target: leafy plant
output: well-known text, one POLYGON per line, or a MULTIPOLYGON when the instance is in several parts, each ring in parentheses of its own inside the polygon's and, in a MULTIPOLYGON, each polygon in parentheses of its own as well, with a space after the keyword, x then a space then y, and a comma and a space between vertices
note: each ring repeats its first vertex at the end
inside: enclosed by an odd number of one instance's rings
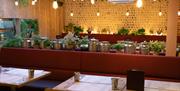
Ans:
POLYGON ((119 51, 125 47, 120 43, 116 43, 118 44, 114 44, 110 47, 113 49, 115 49, 119 51))
POLYGON ((65 31, 65 32, 69 32, 70 30, 70 32, 74 31, 74 28, 75 24, 71 23, 68 24, 68 25, 64 27, 65 31))
POLYGON ((35 45, 39 46, 42 40, 40 37, 41 36, 36 35, 32 37, 32 38, 34 42, 33 46, 34 45, 35 45))
POLYGON ((137 31, 133 31, 132 30, 131 35, 136 35, 134 36, 139 35, 145 35, 145 29, 144 28, 140 28, 142 29, 138 29, 137 31))
POLYGON ((31 38, 32 36, 32 34, 38 35, 39 31, 38 33, 38 24, 37 20, 27 19, 26 20, 22 20, 21 23, 21 36, 24 38, 31 38))
POLYGON ((159 35, 162 34, 163 30, 162 29, 158 29, 160 30, 156 31, 158 35, 159 33, 159 35))
POLYGON ((109 28, 104 28, 101 30, 101 33, 107 34, 106 33, 110 32, 109 28))
POLYGON ((80 44, 88 44, 89 42, 89 40, 87 36, 86 36, 82 38, 80 44))
POLYGON ((128 35, 129 31, 130 30, 126 29, 124 27, 118 30, 118 35, 128 35))
POLYGON ((29 4, 29 0, 19 0, 19 4, 22 6, 27 6, 29 4))
POLYGON ((23 39, 21 37, 17 36, 13 38, 10 38, 6 40, 5 41, 3 45, 3 47, 16 47, 17 48, 22 47, 22 45, 23 39))
POLYGON ((157 41, 150 41, 149 43, 150 49, 156 53, 159 53, 163 50, 165 50, 165 46, 163 42, 157 41))
POLYGON ((149 32, 151 34, 153 34, 154 32, 151 28, 149 32))
POLYGON ((138 35, 145 35, 145 29, 143 28, 139 29, 138 28, 138 32, 137 30, 138 35))
POLYGON ((80 26, 74 26, 74 31, 75 35, 79 35, 80 32, 83 32, 83 28, 80 26))
POLYGON ((75 33, 75 35, 79 35, 80 32, 83 32, 83 28, 80 26, 76 25, 72 23, 70 23, 66 26, 65 27, 65 32, 70 32, 68 31, 73 32, 75 33))
POLYGON ((49 39, 45 39, 47 40, 44 40, 44 47, 47 48, 51 46, 51 41, 49 39))

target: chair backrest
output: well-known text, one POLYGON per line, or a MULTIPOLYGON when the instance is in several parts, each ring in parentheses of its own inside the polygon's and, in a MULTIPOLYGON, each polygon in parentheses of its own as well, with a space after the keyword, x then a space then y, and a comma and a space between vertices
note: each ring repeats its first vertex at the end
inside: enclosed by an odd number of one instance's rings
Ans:
POLYGON ((130 70, 126 73, 128 73, 127 76, 127 89, 138 91, 144 91, 144 72, 139 70, 131 69, 133 70, 130 70))

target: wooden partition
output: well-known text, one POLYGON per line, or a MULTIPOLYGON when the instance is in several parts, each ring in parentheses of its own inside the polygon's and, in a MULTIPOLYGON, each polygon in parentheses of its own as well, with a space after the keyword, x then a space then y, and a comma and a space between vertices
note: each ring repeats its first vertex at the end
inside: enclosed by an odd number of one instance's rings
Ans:
POLYGON ((5 66, 21 67, 26 68, 31 68, 42 69, 52 71, 52 73, 49 78, 50 79, 61 80, 61 81, 65 80, 73 75, 75 71, 78 71, 90 74, 94 73, 103 75, 107 74, 112 75, 119 75, 126 74, 126 71, 130 69, 137 69, 142 70, 144 71, 146 76, 149 77, 165 78, 174 79, 180 80, 180 70, 179 72, 180 66, 180 57, 175 57, 144 55, 139 55, 129 54, 117 53, 95 52, 88 52, 74 51, 58 50, 40 49, 10 48, 2 48, 0 54, 0 65, 5 66))

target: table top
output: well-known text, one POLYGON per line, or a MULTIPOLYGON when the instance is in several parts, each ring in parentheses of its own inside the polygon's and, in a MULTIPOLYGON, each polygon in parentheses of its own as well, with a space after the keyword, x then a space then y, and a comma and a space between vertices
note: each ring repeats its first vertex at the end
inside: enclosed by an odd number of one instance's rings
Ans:
MULTIPOLYGON (((131 91, 126 89, 126 78, 120 77, 115 77, 119 79, 119 90, 112 90, 111 82, 111 78, 115 78, 114 77, 106 76, 87 75, 83 74, 80 78, 80 82, 74 82, 74 77, 72 77, 66 81, 53 88, 54 90, 67 91, 131 91)), ((161 81, 149 80, 145 80, 145 91, 180 91, 180 83, 174 82, 161 81)))
POLYGON ((19 87, 23 86, 28 83, 39 79, 50 74, 50 72, 42 70, 34 70, 34 76, 30 78, 28 74, 28 69, 12 68, 4 68, 4 67, 0 70, 2 70, 0 74, 0 86, 12 86, 19 87))

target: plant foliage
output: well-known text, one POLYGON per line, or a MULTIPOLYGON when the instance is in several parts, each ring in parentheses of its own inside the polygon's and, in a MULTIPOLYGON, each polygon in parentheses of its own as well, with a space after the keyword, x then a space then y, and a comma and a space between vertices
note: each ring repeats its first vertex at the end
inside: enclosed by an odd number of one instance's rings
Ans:
POLYGON ((129 34, 129 30, 123 27, 124 28, 119 29, 118 31, 118 35, 128 35, 129 34))

